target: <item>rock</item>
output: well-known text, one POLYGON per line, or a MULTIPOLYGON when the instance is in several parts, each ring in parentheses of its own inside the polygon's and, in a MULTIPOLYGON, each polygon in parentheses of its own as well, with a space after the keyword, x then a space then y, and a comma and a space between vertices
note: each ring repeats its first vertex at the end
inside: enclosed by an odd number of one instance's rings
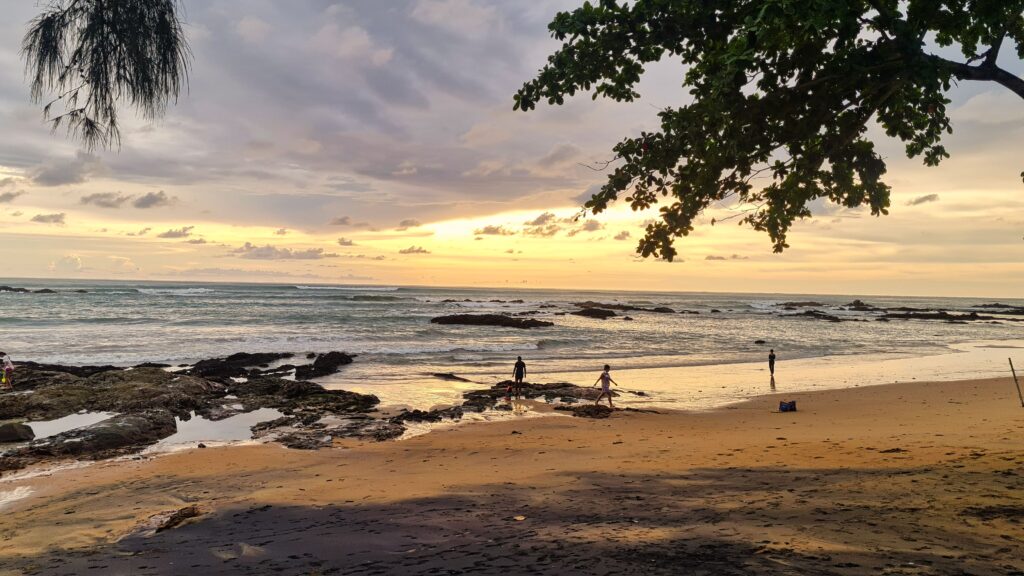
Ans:
POLYGON ((600 308, 585 308, 577 311, 570 312, 570 314, 591 318, 602 319, 606 319, 617 315, 614 311, 600 308))
POLYGON ((871 305, 867 304, 860 300, 857 299, 852 302, 845 305, 849 310, 858 311, 875 311, 879 309, 871 305))
POLYGON ((673 314, 676 312, 672 308, 664 307, 656 307, 649 310, 652 312, 664 314, 673 314))
POLYGON ((813 301, 799 301, 795 302, 786 302, 778 305, 780 306, 796 308, 805 307, 823 307, 826 305, 821 303, 813 301))
POLYGON ((7 286, 0 286, 0 292, 6 292, 25 293, 29 293, 30 291, 24 288, 18 288, 7 286))
MULTIPOLYGON (((543 398, 547 401, 554 401, 559 400, 564 402, 567 397, 577 400, 595 400, 600 393, 598 389, 591 387, 582 387, 569 383, 558 383, 542 384, 522 383, 521 393, 524 398, 530 399, 543 398)), ((503 381, 488 389, 469 391, 463 393, 464 402, 461 409, 468 412, 481 412, 488 409, 504 409, 509 406, 501 401, 506 397, 508 387, 514 383, 510 381, 503 381)), ((614 391, 612 395, 618 395, 614 391)))
POLYGON ((460 420, 463 415, 463 411, 462 407, 458 406, 444 409, 427 411, 415 410, 408 411, 389 419, 392 423, 421 422, 439 422, 446 419, 453 420, 460 420))
POLYGON ((172 414, 164 410, 152 410, 134 414, 122 414, 85 427, 78 428, 40 440, 35 440, 27 446, 6 452, 0 460, 0 469, 17 469, 36 462, 58 458, 80 458, 97 459, 113 457, 133 452, 150 445, 176 432, 176 423, 172 414))
POLYGON ((757 340, 755 340, 754 344, 762 345, 766 343, 766 341, 761 339, 757 340))
POLYGON ((18 363, 19 387, 23 386, 25 379, 23 375, 26 368, 30 368, 34 370, 50 372, 59 372, 69 374, 80 377, 88 377, 101 372, 118 371, 124 370, 125 368, 111 365, 89 366, 69 366, 49 364, 42 364, 30 361, 18 363))
POLYGON ((77 289, 72 291, 75 293, 78 293, 83 294, 88 293, 88 291, 83 289, 77 289))
POLYGON ((626 316, 622 318, 624 319, 622 320, 627 321, 631 321, 635 320, 633 318, 629 316, 626 316))
POLYGON ((136 368, 169 368, 172 367, 168 364, 152 362, 144 362, 133 367, 136 368))
POLYGON ((814 319, 825 320, 831 322, 842 322, 843 320, 839 317, 816 310, 807 310, 798 314, 789 314, 784 316, 789 317, 805 317, 814 319))
POLYGON ((578 406, 559 406, 554 409, 557 410, 571 412, 574 417, 601 419, 607 418, 613 413, 613 409, 603 405, 586 404, 578 406))
POLYGON ((339 367, 343 365, 351 364, 353 361, 353 357, 341 352, 334 351, 318 355, 312 365, 301 366, 297 367, 295 375, 297 379, 308 379, 326 376, 337 372, 339 367))
POLYGON ((45 289, 41 289, 32 291, 33 293, 38 294, 53 294, 57 292, 53 290, 48 288, 43 288, 45 289))
POLYGON ((471 382, 471 380, 458 376, 452 373, 433 373, 432 376, 439 379, 447 381, 466 382, 471 382))
MULTIPOLYGON (((888 312, 882 317, 887 319, 928 320, 938 320, 950 322, 960 322, 990 320, 995 320, 996 318, 992 316, 979 315, 977 312, 971 312, 967 314, 954 314, 944 311, 936 312, 904 312, 898 313, 888 312)), ((1004 318, 1003 320, 1013 320, 1004 318)))
POLYGON ((216 378, 225 379, 235 377, 244 377, 248 375, 248 368, 254 367, 292 357, 292 353, 237 353, 224 358, 218 358, 203 360, 193 365, 189 373, 206 378, 216 378))
POLYGON ((203 449, 207 448, 207 446, 203 443, 199 443, 196 448, 203 449))
POLYGON ((22 423, 10 422, 0 424, 0 443, 9 443, 29 441, 34 439, 35 435, 30 426, 22 423))
POLYGON ((681 310, 677 312, 680 314, 684 314, 699 315, 700 313, 699 311, 687 310, 681 310))
POLYGON ((314 352, 310 352, 306 354, 306 358, 309 359, 315 359, 317 356, 318 355, 314 352))
POLYGON ((201 513, 198 507, 193 505, 186 507, 167 513, 159 514, 151 518, 155 525, 154 529, 157 533, 174 528, 182 524, 185 520, 199 516, 201 513))
POLYGON ((713 313, 721 313, 721 310, 717 309, 711 309, 710 312, 713 313))
POLYGON ((430 322, 435 324, 450 325, 462 325, 495 326, 525 329, 554 326, 554 323, 528 318, 516 318, 509 316, 494 314, 483 314, 479 315, 467 314, 459 314, 432 318, 430 322))

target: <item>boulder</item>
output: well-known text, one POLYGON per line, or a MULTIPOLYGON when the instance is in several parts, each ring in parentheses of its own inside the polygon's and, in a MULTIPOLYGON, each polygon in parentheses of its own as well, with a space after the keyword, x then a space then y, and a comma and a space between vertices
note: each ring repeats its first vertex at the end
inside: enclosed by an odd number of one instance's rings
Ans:
POLYGON ((34 290, 33 293, 38 294, 53 294, 57 292, 53 290, 48 288, 43 288, 45 289, 34 290))
POLYGON ((671 308, 665 307, 657 307, 650 309, 651 312, 665 314, 674 314, 675 310, 671 308))
POLYGON ((343 365, 351 364, 353 361, 353 357, 341 352, 334 351, 318 355, 312 365, 297 366, 295 375, 297 379, 308 379, 326 376, 337 372, 339 367, 343 365))
POLYGON ((509 316, 497 314, 459 314, 457 315, 449 315, 432 318, 430 322, 435 324, 450 325, 461 325, 494 326, 525 329, 554 326, 554 323, 528 318, 517 318, 509 316))
POLYGON ((35 435, 30 426, 22 423, 10 422, 0 424, 0 443, 9 443, 30 441, 34 439, 35 435))
POLYGON ((617 315, 614 311, 600 308, 585 308, 580 310, 571 312, 571 314, 591 318, 602 319, 606 319, 617 315))
POLYGON ((404 412, 397 416, 390 418, 390 421, 394 423, 419 422, 440 422, 444 420, 457 420, 461 419, 463 415, 463 411, 462 407, 457 406, 449 408, 429 411, 413 410, 404 412))

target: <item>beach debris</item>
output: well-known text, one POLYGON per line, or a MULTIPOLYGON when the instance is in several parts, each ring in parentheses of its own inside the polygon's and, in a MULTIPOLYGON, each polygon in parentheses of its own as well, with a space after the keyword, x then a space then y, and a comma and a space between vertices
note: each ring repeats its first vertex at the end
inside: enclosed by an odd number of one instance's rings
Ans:
POLYGON ((431 318, 430 323, 446 325, 461 325, 494 326, 527 329, 554 326, 552 322, 545 321, 529 318, 520 318, 499 314, 458 314, 431 318))
POLYGON ((617 316, 615 311, 599 308, 585 308, 577 311, 570 312, 570 314, 585 317, 599 319, 605 319, 617 316))
POLYGON ((524 521, 526 520, 526 516, 520 515, 515 515, 517 516, 513 516, 513 520, 517 521, 518 522, 524 521))
POLYGON ((8 443, 30 441, 34 439, 35 435, 31 427, 23 423, 11 422, 0 424, 0 443, 8 443))

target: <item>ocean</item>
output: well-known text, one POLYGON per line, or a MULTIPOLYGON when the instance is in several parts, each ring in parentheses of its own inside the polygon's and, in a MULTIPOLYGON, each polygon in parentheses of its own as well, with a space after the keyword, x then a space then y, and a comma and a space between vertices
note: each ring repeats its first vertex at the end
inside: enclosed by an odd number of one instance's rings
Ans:
MULTIPOLYGON (((816 375, 815 366, 850 366, 895 359, 938 358, 970 349, 977 353, 970 362, 957 360, 955 375, 967 377, 1002 375, 1006 347, 1013 351, 1024 338, 1024 323, 1002 316, 996 321, 957 323, 916 320, 875 321, 880 312, 848 310, 855 298, 875 307, 928 309, 993 314, 992 299, 910 297, 480 289, 385 286, 332 286, 8 279, 0 284, 56 293, 0 292, 0 347, 15 359, 57 363, 130 365, 146 361, 180 364, 238 352, 320 352, 336 350, 358 355, 356 362, 325 381, 325 385, 378 394, 388 404, 424 407, 456 400, 460 391, 508 378, 517 355, 525 357, 530 380, 549 381, 564 379, 589 385, 605 362, 629 374, 654 376, 663 401, 689 406, 716 404, 764 387, 761 375, 749 387, 727 384, 763 368, 769 347, 778 353, 781 372, 787 364, 816 375), (533 313, 526 316, 555 322, 553 328, 523 329, 430 324, 430 318, 446 314, 533 313), (569 314, 583 300, 691 312, 668 314, 639 311, 618 312, 616 317, 601 321, 569 314), (701 390, 704 377, 724 381, 726 392, 698 394, 701 403, 674 389, 701 390), (816 310, 852 321, 832 322, 799 316, 804 310, 816 310), (455 373, 473 383, 446 382, 430 376, 434 373, 455 373), (699 382, 684 383, 678 374, 689 374, 699 382), (787 308, 792 302, 816 304, 787 308)), ((1024 299, 1002 299, 1000 303, 1024 308, 1024 299)), ((927 362, 919 377, 929 377, 927 366, 942 366, 942 361, 927 362)), ((628 384, 646 390, 643 379, 628 384)))

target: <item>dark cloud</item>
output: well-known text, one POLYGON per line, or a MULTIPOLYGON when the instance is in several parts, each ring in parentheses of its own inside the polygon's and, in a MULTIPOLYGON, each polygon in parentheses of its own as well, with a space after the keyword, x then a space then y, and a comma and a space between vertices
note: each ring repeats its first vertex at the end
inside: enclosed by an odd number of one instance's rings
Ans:
POLYGON ((269 245, 260 246, 247 242, 245 244, 232 252, 242 258, 260 260, 314 260, 339 257, 337 254, 325 252, 323 248, 314 248, 302 250, 294 250, 290 248, 282 248, 269 245))
POLYGON ((195 226, 185 226, 178 229, 170 229, 157 235, 158 238, 166 238, 170 239, 185 238, 190 237, 195 226))
POLYGON ((490 235, 507 236, 516 234, 516 232, 507 229, 499 225, 488 225, 474 231, 474 235, 490 235))
POLYGON ((909 206, 915 206, 927 203, 937 202, 939 199, 939 195, 934 193, 931 194, 923 195, 915 198, 906 203, 909 206))
POLYGON ((365 222, 356 222, 349 216, 343 216, 332 219, 329 223, 329 225, 334 226, 347 226, 355 228, 364 228, 369 226, 369 223, 365 222))
POLYGON ((80 197, 80 203, 84 205, 92 205, 104 208, 120 208, 123 204, 131 199, 130 195, 123 194, 115 192, 105 192, 101 193, 95 193, 80 197))
POLYGON ((152 229, 153 228, 147 227, 142 229, 137 232, 130 232, 126 234, 129 236, 144 236, 149 233, 152 229))
POLYGON ((9 203, 26 193, 23 191, 12 191, 0 194, 0 203, 9 203))
POLYGON ((418 227, 422 225, 420 221, 413 219, 406 219, 401 221, 396 229, 398 231, 404 231, 410 228, 418 227))
POLYGON ((51 224, 57 224, 62 225, 66 223, 66 213, 54 213, 52 214, 38 214, 32 217, 31 220, 33 222, 51 224))
POLYGON ((92 175, 101 170, 102 165, 98 157, 84 152, 79 151, 73 159, 57 160, 51 161, 37 168, 31 172, 31 179, 34 184, 41 186, 57 186, 83 183, 92 175))
POLYGON ((347 239, 342 237, 337 240, 338 245, 347 247, 356 245, 353 240, 347 239))
POLYGON ((0 188, 11 186, 13 187, 18 181, 13 177, 6 177, 4 178, 0 178, 0 188))
POLYGON ((208 243, 206 239, 201 238, 198 238, 194 239, 190 239, 185 242, 189 244, 199 245, 206 244, 208 243))
POLYGON ((132 204, 135 208, 142 209, 146 209, 164 206, 168 205, 176 201, 176 198, 168 196, 163 190, 158 190, 160 191, 147 193, 135 199, 132 204))
POLYGON ((287 234, 288 230, 285 228, 279 228, 279 229, 275 231, 275 235, 280 235, 282 236, 287 234))
POLYGON ((527 226, 543 226, 554 222, 558 219, 555 214, 551 212, 544 212, 534 219, 530 221, 523 223, 527 226))
POLYGON ((622 240, 627 240, 631 237, 631 233, 628 231, 622 231, 617 234, 614 237, 615 240, 624 241, 622 240))
POLYGON ((408 248, 399 250, 399 254, 430 254, 430 252, 424 248, 419 246, 411 246, 408 248))

